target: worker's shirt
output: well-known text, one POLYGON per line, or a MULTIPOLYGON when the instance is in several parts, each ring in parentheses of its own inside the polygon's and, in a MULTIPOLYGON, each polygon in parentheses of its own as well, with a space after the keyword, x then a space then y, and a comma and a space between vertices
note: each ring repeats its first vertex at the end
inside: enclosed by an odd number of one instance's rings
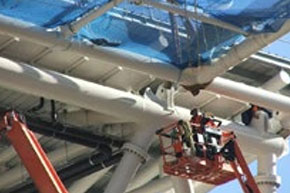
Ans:
POLYGON ((182 143, 179 141, 175 141, 177 142, 173 143, 173 147, 175 152, 182 152, 182 143))

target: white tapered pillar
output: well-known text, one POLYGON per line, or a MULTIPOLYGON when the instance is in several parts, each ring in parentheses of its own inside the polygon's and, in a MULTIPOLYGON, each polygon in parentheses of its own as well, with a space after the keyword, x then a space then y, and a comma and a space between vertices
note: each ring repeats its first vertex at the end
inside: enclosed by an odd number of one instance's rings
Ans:
POLYGON ((280 186, 281 180, 279 176, 277 174, 277 165, 276 167, 277 161, 277 156, 274 154, 268 153, 270 154, 259 155, 258 158, 258 174, 255 179, 256 179, 257 184, 261 192, 262 193, 276 193, 279 186, 280 186))
POLYGON ((130 183, 129 187, 126 190, 126 192, 129 192, 140 187, 149 182, 154 178, 160 174, 160 163, 162 163, 161 157, 157 159, 152 159, 147 162, 145 166, 140 169, 136 175, 132 180, 130 183))
POLYGON ((104 193, 124 193, 129 183, 135 174, 140 165, 146 161, 147 151, 154 134, 156 130, 153 124, 145 124, 143 125, 136 125, 137 129, 136 133, 132 138, 130 142, 125 144, 123 148, 124 150, 124 154, 122 159, 114 173, 104 193))
POLYGON ((168 176, 164 177, 159 179, 153 180, 146 184, 140 187, 129 192, 127 193, 159 193, 167 191, 171 189, 172 189, 172 182, 170 177, 168 176))
POLYGON ((171 179, 175 192, 176 193, 195 193, 193 184, 191 180, 188 180, 183 178, 172 176, 171 179))
POLYGON ((88 190, 98 181, 112 168, 110 167, 109 167, 102 170, 89 175, 73 183, 69 188, 69 193, 84 193, 88 190))

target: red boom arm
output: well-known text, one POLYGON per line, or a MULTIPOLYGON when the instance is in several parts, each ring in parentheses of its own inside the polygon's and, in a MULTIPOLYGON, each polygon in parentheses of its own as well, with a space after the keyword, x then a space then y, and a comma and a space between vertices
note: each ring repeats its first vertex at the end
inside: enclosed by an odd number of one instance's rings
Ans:
POLYGON ((44 193, 69 193, 66 189, 46 155, 34 134, 27 128, 26 124, 21 121, 19 115, 13 111, 5 114, 2 121, 0 123, 0 130, 5 132, 5 134, 11 143, 21 159, 30 176, 34 182, 39 192, 44 193))

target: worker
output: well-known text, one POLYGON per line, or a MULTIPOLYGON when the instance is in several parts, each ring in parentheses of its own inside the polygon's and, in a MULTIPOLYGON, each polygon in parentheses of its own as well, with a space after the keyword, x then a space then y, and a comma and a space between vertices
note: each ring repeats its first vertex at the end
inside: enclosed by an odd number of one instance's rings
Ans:
POLYGON ((195 155, 198 157, 204 158, 204 145, 199 143, 195 143, 194 145, 195 149, 195 155))
POLYGON ((205 157, 205 145, 204 147, 205 141, 204 134, 205 130, 205 126, 206 120, 205 120, 203 115, 199 113, 197 109, 193 109, 191 112, 192 117, 190 123, 191 121, 193 140, 194 144, 193 149, 194 149, 193 153, 198 157, 203 158, 205 157))
POLYGON ((191 112, 192 117, 190 121, 192 126, 193 133, 197 132, 201 133, 203 132, 201 128, 202 127, 202 123, 203 117, 197 110, 198 109, 193 109, 191 112))
POLYGON ((221 152, 221 153, 226 160, 230 161, 234 161, 236 158, 234 144, 234 142, 231 138, 223 147, 220 152, 221 152))
POLYGON ((178 127, 175 127, 173 131, 171 137, 172 135, 172 144, 175 154, 176 158, 178 159, 182 157, 183 153, 183 146, 182 141, 181 134, 178 127))
POLYGON ((188 156, 193 155, 195 151, 193 138, 193 134, 192 129, 190 123, 182 120, 181 119, 178 123, 179 129, 180 127, 183 131, 182 140, 185 148, 184 149, 188 156))
POLYGON ((253 118, 257 116, 256 114, 258 111, 262 111, 266 113, 270 119, 271 117, 272 119, 272 112, 269 110, 263 107, 258 107, 260 106, 254 105, 252 104, 250 108, 241 114, 242 122, 246 125, 250 125, 251 122, 253 118))

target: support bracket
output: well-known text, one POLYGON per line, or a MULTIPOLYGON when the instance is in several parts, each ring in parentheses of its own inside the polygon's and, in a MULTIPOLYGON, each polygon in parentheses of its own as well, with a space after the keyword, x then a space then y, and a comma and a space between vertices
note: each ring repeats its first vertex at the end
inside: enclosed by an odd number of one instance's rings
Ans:
POLYGON ((263 175, 259 175, 255 177, 255 178, 257 185, 261 185, 266 184, 274 186, 277 188, 279 188, 281 183, 281 178, 278 176, 274 175, 270 176, 263 175))
POLYGON ((174 111, 175 105, 174 99, 177 92, 174 84, 173 86, 172 83, 167 82, 165 83, 160 85, 157 90, 156 95, 160 100, 164 101, 163 105, 165 109, 170 111, 174 111))

